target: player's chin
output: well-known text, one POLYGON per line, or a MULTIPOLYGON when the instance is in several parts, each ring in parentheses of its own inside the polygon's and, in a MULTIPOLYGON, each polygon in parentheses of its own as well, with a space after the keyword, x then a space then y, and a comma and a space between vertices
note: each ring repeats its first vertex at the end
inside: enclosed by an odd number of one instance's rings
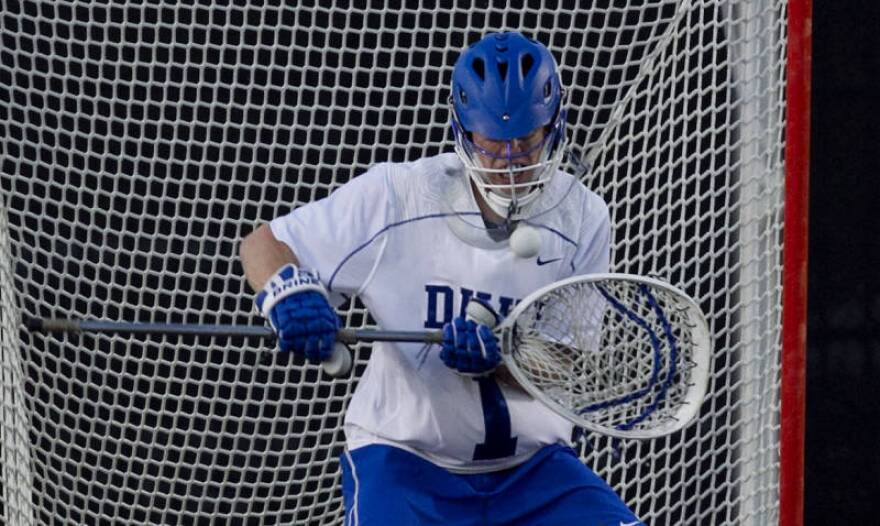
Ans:
MULTIPOLYGON (((513 192, 509 187, 511 182, 509 176, 503 175, 494 175, 489 178, 487 182, 496 187, 497 192, 509 198, 513 192)), ((534 171, 529 171, 516 174, 512 182, 516 185, 520 185, 516 192, 520 195, 528 193, 532 189, 530 184, 533 180, 534 176, 534 171)))
POLYGON ((518 200, 524 199, 537 190, 533 187, 524 187, 526 188, 521 188, 514 191, 508 188, 495 188, 489 191, 503 198, 508 199, 513 199, 514 194, 518 200))

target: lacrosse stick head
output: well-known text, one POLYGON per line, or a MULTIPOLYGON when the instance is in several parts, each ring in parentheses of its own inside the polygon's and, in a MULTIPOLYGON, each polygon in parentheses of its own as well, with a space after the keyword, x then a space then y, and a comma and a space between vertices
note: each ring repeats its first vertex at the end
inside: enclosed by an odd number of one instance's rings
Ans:
POLYGON ((596 274, 563 280, 535 292, 518 304, 499 329, 504 361, 513 376, 526 391, 558 413, 580 427, 614 437, 644 439, 666 435, 684 427, 696 416, 707 389, 711 349, 711 340, 706 320, 696 303, 680 290, 655 279, 623 274, 596 274))

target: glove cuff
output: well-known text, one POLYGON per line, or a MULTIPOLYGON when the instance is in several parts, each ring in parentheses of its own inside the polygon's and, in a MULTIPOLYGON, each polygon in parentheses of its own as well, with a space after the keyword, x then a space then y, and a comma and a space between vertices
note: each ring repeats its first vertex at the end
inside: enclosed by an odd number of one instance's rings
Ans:
POLYGON ((279 269, 267 282, 262 291, 257 294, 255 301, 256 306, 263 316, 268 318, 271 310, 279 301, 288 296, 305 291, 316 291, 329 299, 328 292, 320 280, 318 272, 299 268, 293 264, 287 264, 279 269))

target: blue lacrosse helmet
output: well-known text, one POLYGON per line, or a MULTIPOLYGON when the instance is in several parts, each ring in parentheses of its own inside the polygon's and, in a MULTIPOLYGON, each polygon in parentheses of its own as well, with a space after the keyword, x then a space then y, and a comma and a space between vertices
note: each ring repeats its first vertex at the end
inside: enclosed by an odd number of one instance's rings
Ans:
POLYGON ((554 58, 545 46, 516 32, 489 34, 463 51, 454 67, 452 77, 452 129, 455 140, 455 149, 469 176, 490 208, 504 219, 521 219, 527 217, 526 208, 535 202, 556 171, 561 161, 565 144, 565 123, 564 94, 554 58), (474 142, 474 133, 502 145, 490 151, 474 142), (545 131, 537 142, 523 145, 525 138, 530 138, 542 126, 545 131))
POLYGON ((511 140, 528 135, 537 127, 549 125, 558 116, 562 99, 562 90, 555 60, 548 49, 539 42, 529 39, 519 32, 491 33, 466 49, 459 57, 454 67, 452 78, 452 99, 458 123, 466 132, 475 132, 495 140, 511 140))

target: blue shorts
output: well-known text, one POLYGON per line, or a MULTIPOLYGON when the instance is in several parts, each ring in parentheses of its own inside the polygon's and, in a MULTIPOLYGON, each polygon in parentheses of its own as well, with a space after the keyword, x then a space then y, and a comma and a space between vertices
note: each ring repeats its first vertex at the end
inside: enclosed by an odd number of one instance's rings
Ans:
POLYGON ((404 450, 384 445, 370 445, 343 454, 341 460, 343 479, 342 489, 346 513, 344 526, 365 526, 428 525, 467 526, 508 525, 513 526, 552 525, 625 526, 642 524, 608 485, 583 464, 572 449, 559 445, 546 446, 526 462, 514 468, 498 472, 479 474, 454 474, 404 450))

